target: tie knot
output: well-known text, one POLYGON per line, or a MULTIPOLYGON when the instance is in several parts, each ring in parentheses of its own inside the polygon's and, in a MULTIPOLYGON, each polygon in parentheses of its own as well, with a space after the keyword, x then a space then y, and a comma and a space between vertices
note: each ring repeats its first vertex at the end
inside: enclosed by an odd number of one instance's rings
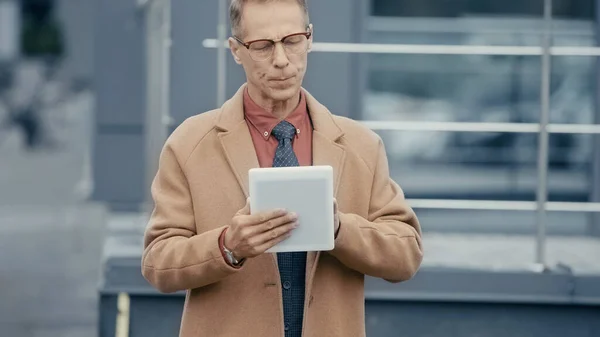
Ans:
POLYGON ((273 128, 272 133, 273 136, 280 142, 285 139, 293 139, 293 138, 296 133, 296 128, 290 123, 286 121, 282 121, 277 125, 273 128))

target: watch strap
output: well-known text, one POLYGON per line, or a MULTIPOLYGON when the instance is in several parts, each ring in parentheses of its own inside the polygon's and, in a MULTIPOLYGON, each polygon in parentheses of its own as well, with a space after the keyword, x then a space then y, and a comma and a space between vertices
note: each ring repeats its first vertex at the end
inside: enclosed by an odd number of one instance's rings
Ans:
POLYGON ((221 251, 223 257, 226 262, 231 266, 237 268, 241 267, 245 260, 245 259, 238 260, 233 256, 233 252, 231 251, 225 246, 224 241, 225 234, 228 229, 229 228, 225 228, 219 237, 219 247, 221 251))

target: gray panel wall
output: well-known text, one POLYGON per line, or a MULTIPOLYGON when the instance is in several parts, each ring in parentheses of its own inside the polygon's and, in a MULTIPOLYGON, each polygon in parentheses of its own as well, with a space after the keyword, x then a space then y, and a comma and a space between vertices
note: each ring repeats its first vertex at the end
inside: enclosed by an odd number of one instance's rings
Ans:
POLYGON ((66 75, 72 77, 88 79, 92 76, 94 51, 93 47, 94 31, 94 6, 95 0, 56 0, 57 14, 63 26, 63 30, 65 35, 67 52, 64 62, 66 75))
MULTIPOLYGON (((95 41, 96 58, 94 64, 97 95, 97 135, 95 143, 95 199, 108 202, 114 209, 137 210, 141 205, 147 187, 144 181, 144 163, 143 131, 145 92, 144 28, 142 15, 135 10, 135 0, 115 1, 97 1, 95 41), (125 141, 122 147, 116 139, 125 141)), ((187 117, 216 108, 217 50, 202 47, 202 41, 207 38, 216 38, 218 1, 177 0, 172 2, 172 29, 170 111, 176 126, 187 117)), ((364 80, 366 68, 359 65, 361 55, 315 52, 310 55, 305 87, 336 114, 355 117, 360 113, 362 90, 366 84, 364 80)), ((369 2, 360 0, 330 0, 310 3, 311 20, 315 27, 315 40, 326 42, 358 42, 362 40, 363 24, 369 2)), ((231 96, 245 80, 243 69, 233 61, 231 55, 227 51, 227 97, 231 96)))
POLYGON ((187 117, 216 107, 216 96, 217 92, 216 85, 216 50, 207 49, 202 46, 202 41, 207 38, 216 38, 216 30, 218 1, 177 0, 172 2, 172 30, 173 42, 171 50, 171 114, 177 124, 187 117))
POLYGON ((144 194, 144 144, 143 140, 145 101, 145 27, 142 13, 138 11, 135 0, 107 1, 96 0, 95 4, 94 75, 94 86, 96 93, 96 136, 94 142, 94 180, 95 184, 94 199, 106 202, 115 209, 136 209, 143 200, 144 194))
MULTIPOLYGON (((469 336, 492 337, 516 336, 539 337, 597 337, 600 333, 600 322, 597 318, 600 312, 597 306, 581 306, 501 303, 481 303, 430 301, 380 301, 367 299, 365 303, 365 320, 367 337, 393 337, 397 336, 426 337, 462 337, 469 336)), ((180 297, 138 296, 134 295, 131 300, 129 335, 133 337, 176 336, 179 330, 184 299, 180 297)), ((101 295, 99 337, 115 336, 116 295, 101 295)))

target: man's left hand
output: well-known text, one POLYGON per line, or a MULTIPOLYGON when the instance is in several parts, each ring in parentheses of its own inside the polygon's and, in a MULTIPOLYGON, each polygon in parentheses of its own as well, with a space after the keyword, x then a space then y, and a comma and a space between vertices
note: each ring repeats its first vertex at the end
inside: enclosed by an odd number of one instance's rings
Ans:
POLYGON ((334 197, 334 232, 336 237, 338 232, 340 224, 339 217, 339 215, 337 201, 334 197))

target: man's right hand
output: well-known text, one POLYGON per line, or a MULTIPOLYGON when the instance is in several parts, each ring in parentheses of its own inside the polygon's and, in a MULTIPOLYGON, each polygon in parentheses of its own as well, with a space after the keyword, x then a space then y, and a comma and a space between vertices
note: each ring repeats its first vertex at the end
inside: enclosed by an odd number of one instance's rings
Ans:
POLYGON ((291 233, 298 225, 298 218, 296 214, 288 212, 284 210, 273 210, 250 215, 250 199, 248 198, 245 206, 234 216, 228 229, 225 234, 224 241, 225 247, 231 251, 237 260, 255 257, 263 253, 270 248, 289 237, 291 233))

